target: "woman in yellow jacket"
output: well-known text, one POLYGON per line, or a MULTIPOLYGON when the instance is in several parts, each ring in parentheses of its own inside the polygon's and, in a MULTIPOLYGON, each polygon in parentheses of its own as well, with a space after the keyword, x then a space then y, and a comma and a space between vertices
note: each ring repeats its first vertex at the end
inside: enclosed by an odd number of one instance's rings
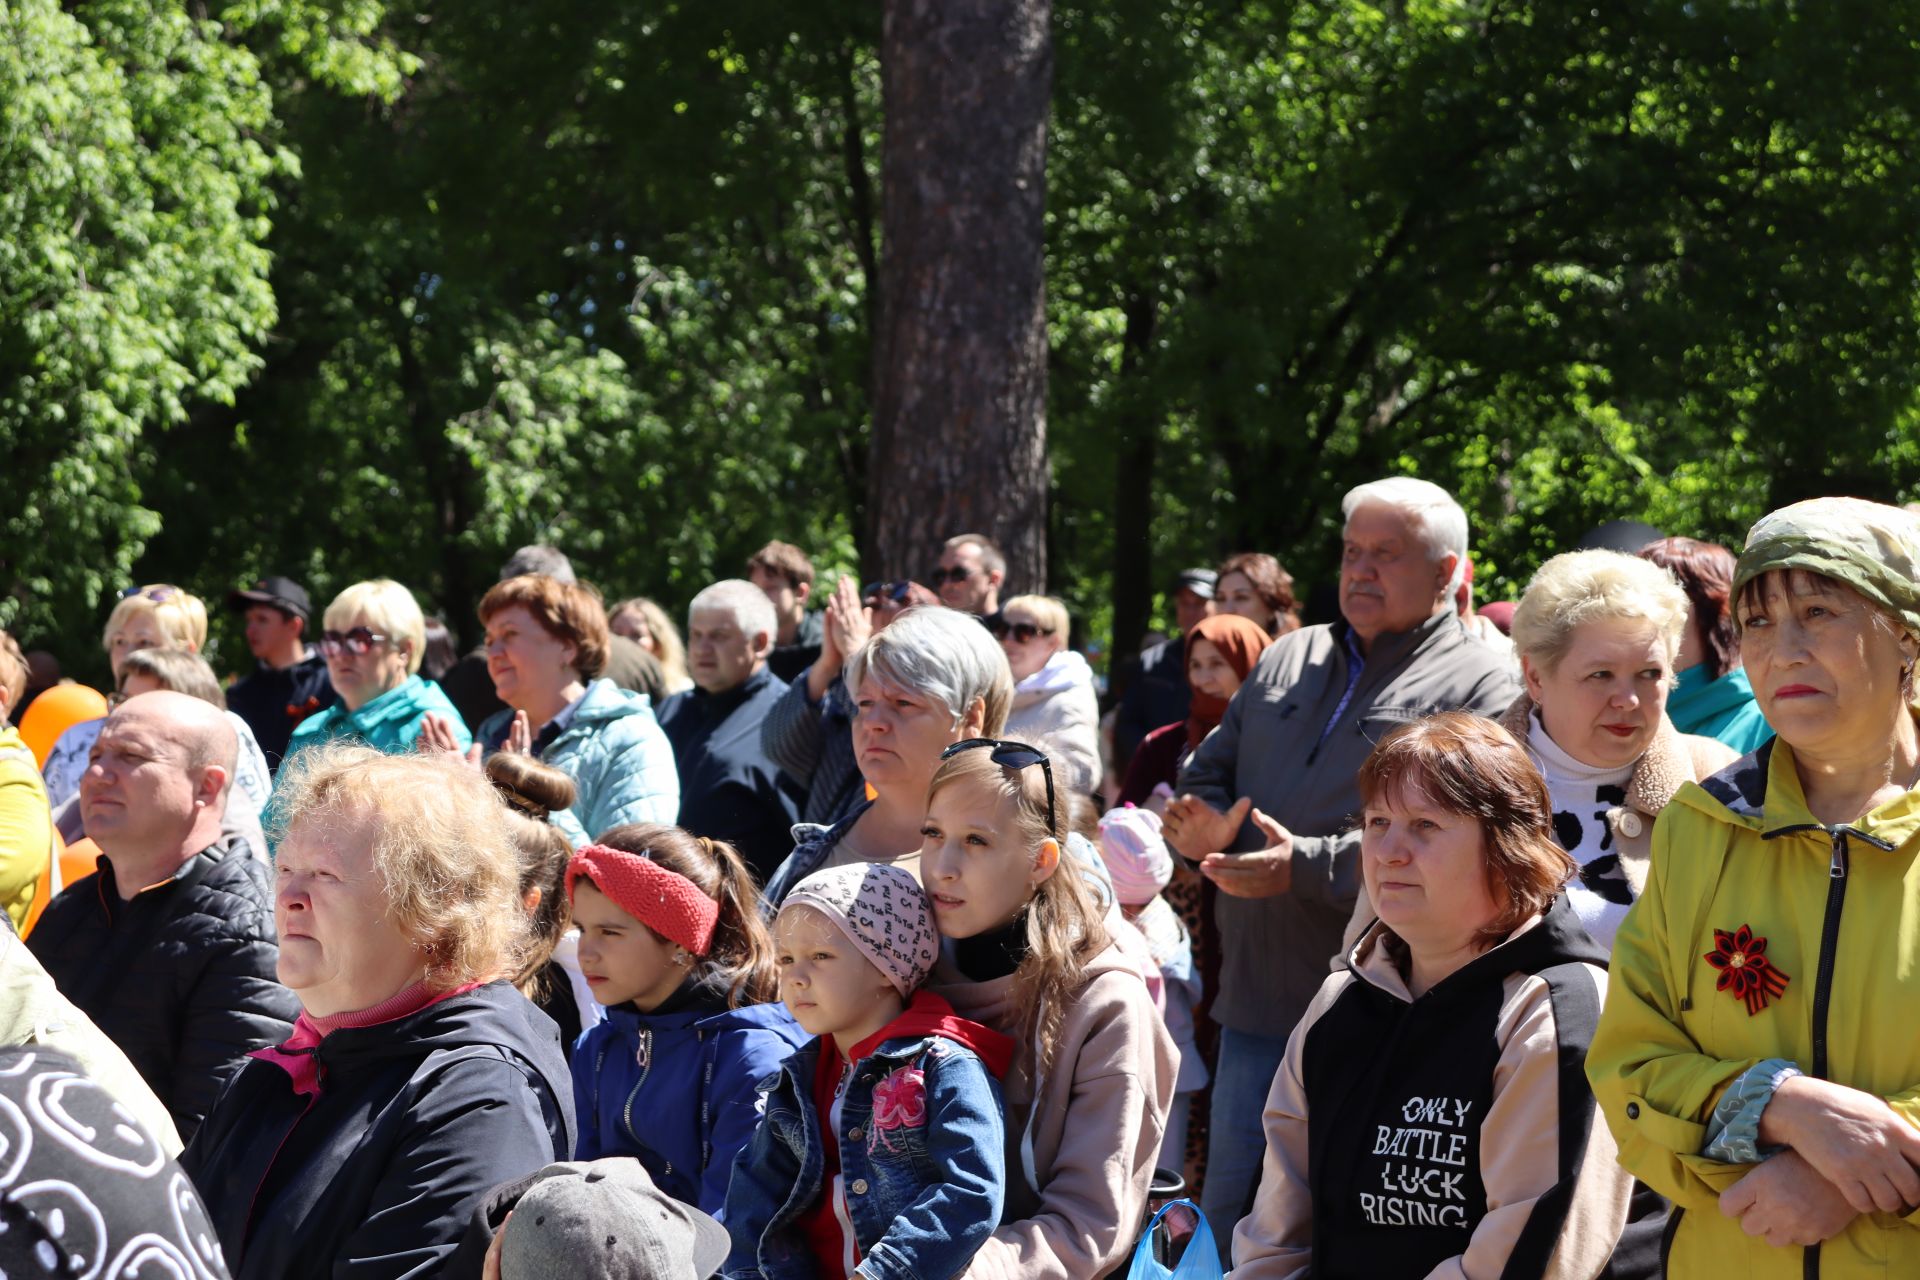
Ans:
POLYGON ((1816 499, 1770 514, 1751 530, 1733 584, 1744 666, 1777 740, 1699 785, 1686 784, 1657 822, 1648 889, 1622 923, 1614 948, 1608 997, 1588 1058, 1588 1075, 1629 1171, 1676 1202, 1664 1249, 1669 1277, 1920 1277, 1920 1032, 1920 739, 1911 705, 1920 631, 1920 521, 1898 509, 1850 499, 1816 499))

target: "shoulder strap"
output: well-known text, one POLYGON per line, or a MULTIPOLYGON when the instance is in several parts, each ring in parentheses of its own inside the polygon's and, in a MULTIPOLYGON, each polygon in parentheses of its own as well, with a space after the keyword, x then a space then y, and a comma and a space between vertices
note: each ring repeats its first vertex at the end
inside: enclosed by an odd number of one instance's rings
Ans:
POLYGON ((1554 1019, 1560 1136, 1556 1183, 1536 1202, 1502 1272, 1503 1280, 1543 1276, 1565 1224, 1594 1118, 1594 1104, 1583 1065, 1601 1009, 1597 987, 1583 964, 1570 963, 1548 967, 1537 975, 1546 983, 1554 1019))
MULTIPOLYGON (((1555 1023, 1560 1137, 1555 1185, 1537 1200, 1502 1272, 1502 1280, 1527 1280, 1544 1275, 1567 1222, 1597 1111, 1583 1066, 1601 1013, 1600 993, 1585 963, 1572 962, 1547 968, 1537 974, 1547 986, 1555 1023)), ((1660 1271, 1659 1248, 1669 1206, 1665 1200, 1636 1181, 1626 1225, 1601 1280, 1656 1277, 1660 1271)))

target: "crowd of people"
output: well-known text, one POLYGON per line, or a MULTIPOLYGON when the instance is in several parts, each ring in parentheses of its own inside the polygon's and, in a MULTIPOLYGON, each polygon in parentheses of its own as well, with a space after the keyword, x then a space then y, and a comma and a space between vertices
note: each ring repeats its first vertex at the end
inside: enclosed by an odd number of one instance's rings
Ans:
POLYGON ((466 655, 399 581, 351 583, 319 612, 301 583, 267 575, 218 602, 242 616, 254 668, 225 685, 208 662, 208 603, 175 583, 129 587, 105 617, 109 695, 59 680, 0 631, 0 1190, 0 1271, 279 1277, 1099 1278, 1182 1248, 1184 1229, 1145 1231, 1155 1206, 1191 1193, 1230 1272, 1246 1279, 1920 1275, 1920 1057, 1897 1015, 1920 981, 1919 517, 1843 497, 1794 504, 1758 522, 1739 551, 1638 526, 1610 525, 1540 566, 1518 601, 1475 606, 1467 515, 1436 485, 1397 476, 1346 495, 1335 617, 1304 620, 1292 575, 1269 554, 1239 553, 1167 584, 1176 629, 1104 682, 1075 647, 1066 603, 1008 589, 1006 558, 986 534, 953 537, 926 581, 817 584, 804 551, 776 541, 674 616, 642 597, 607 604, 551 546, 516 551, 475 610, 485 642, 466 655))

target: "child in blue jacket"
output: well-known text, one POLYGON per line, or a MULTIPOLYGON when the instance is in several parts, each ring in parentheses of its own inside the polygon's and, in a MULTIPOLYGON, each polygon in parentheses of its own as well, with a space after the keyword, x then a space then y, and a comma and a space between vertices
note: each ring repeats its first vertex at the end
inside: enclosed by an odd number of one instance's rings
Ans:
POLYGON ((909 872, 891 865, 855 864, 814 873, 793 887, 774 925, 782 997, 800 1025, 819 1038, 786 1059, 766 1098, 764 1121, 735 1162, 724 1217, 733 1245, 724 1274, 731 1280, 843 1280, 940 1280, 960 1274, 1001 1220, 1005 1179, 1003 1114, 997 1081, 1012 1059, 1011 1039, 956 1015, 944 999, 920 989, 937 956, 937 939, 927 899, 909 872))
POLYGON ((567 869, 566 888, 580 935, 578 957, 582 974, 608 1018, 581 1036, 572 1055, 579 1161, 627 1154, 638 1158, 662 1191, 711 1215, 721 1210, 734 1157, 758 1128, 759 1083, 807 1037, 780 1003, 773 951, 749 870, 732 847, 659 823, 617 827, 577 851, 567 869))

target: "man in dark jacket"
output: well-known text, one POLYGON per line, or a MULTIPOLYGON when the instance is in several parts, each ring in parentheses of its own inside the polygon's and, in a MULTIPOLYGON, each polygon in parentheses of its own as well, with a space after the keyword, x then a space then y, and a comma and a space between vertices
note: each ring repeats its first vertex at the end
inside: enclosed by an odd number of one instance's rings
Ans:
POLYGON ((1128 665, 1114 723, 1114 750, 1118 771, 1121 776, 1140 742, 1153 730, 1187 719, 1192 695, 1186 668, 1186 634, 1212 613, 1217 576, 1211 569, 1193 568, 1181 571, 1175 582, 1172 600, 1179 630, 1170 638, 1146 648, 1128 665))
POLYGON ((228 607, 244 612, 246 642, 257 663, 256 670, 234 683, 227 692, 227 707, 248 724, 264 754, 270 771, 277 771, 294 727, 303 719, 338 702, 324 660, 310 644, 311 608, 308 592, 298 583, 283 577, 265 577, 248 589, 228 593, 228 607))
POLYGON ((761 723, 786 690, 765 665, 777 629, 772 605, 754 584, 736 578, 705 588, 690 604, 688 634, 689 671, 697 687, 667 699, 658 718, 674 750, 681 782, 679 824, 694 833, 734 844, 763 883, 792 849, 790 827, 797 820, 805 792, 766 757, 761 741, 761 723))
POLYGON ((811 561, 799 547, 775 540, 760 549, 747 561, 746 578, 765 593, 774 607, 777 628, 774 646, 767 663, 777 680, 786 685, 818 659, 823 641, 824 615, 807 609, 815 577, 811 561))
POLYGON ((299 1010, 294 995, 279 984, 271 889, 266 865, 221 839, 221 820, 236 753, 235 734, 220 711, 196 698, 162 690, 132 697, 107 717, 79 792, 86 833, 103 851, 96 872, 71 884, 46 908, 27 944, 65 995, 122 1049, 166 1106, 187 1141, 247 1053, 284 1040, 299 1010))
POLYGON ((1491 716, 1503 712, 1518 694, 1517 671, 1461 627, 1452 600, 1467 545, 1467 516, 1445 491, 1427 482, 1401 477, 1360 486, 1347 494, 1340 585, 1341 622, 1296 630, 1270 645, 1231 702, 1220 726, 1193 754, 1164 820, 1167 841, 1220 889, 1215 912, 1223 958, 1211 1017, 1222 1027, 1219 1065, 1213 1085, 1205 1208, 1211 1221, 1237 1221, 1262 1166, 1264 1101, 1291 1031, 1325 979, 1359 891, 1356 773, 1377 740, 1392 727, 1439 710, 1468 710, 1491 716))

